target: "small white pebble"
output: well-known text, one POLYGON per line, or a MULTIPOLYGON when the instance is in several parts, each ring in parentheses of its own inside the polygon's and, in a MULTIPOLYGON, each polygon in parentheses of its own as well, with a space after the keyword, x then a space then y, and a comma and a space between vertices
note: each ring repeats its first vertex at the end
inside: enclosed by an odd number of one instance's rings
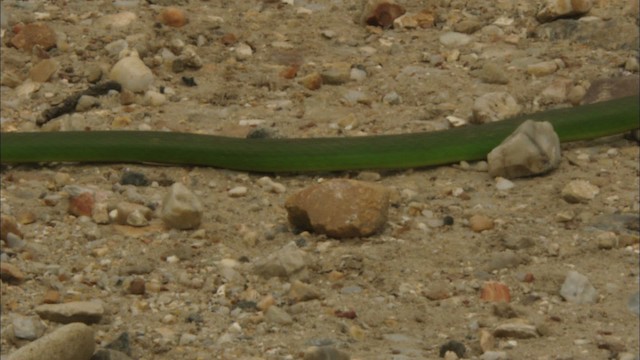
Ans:
POLYGON ((173 255, 166 257, 166 261, 169 263, 175 263, 179 262, 179 258, 177 256, 173 255))
POLYGON ((241 197, 247 194, 248 189, 246 187, 242 186, 238 186, 228 190, 228 195, 232 197, 241 197))
POLYGON ((495 182, 496 180, 496 188, 499 190, 508 190, 514 187, 515 185, 514 183, 507 179, 502 177, 496 177, 495 182))

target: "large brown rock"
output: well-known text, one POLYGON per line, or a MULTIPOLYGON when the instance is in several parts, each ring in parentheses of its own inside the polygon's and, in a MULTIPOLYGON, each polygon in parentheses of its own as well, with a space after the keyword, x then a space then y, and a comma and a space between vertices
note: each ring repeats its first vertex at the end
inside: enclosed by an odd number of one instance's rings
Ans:
POLYGON ((313 185, 288 198, 285 204, 290 224, 302 230, 307 230, 337 238, 362 237, 374 234, 381 230, 386 222, 389 203, 389 192, 384 187, 360 181, 341 179, 336 179, 313 185))

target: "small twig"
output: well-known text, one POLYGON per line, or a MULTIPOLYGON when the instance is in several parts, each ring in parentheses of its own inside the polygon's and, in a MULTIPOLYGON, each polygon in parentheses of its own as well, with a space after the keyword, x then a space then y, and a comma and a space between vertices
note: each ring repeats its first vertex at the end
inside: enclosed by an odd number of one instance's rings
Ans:
POLYGON ((111 90, 121 91, 121 85, 114 81, 109 81, 104 83, 95 85, 86 90, 73 94, 68 97, 60 104, 54 107, 47 109, 42 113, 41 117, 37 119, 36 123, 38 126, 42 126, 49 121, 65 114, 74 112, 79 99, 84 95, 93 96, 97 96, 106 94, 111 90))

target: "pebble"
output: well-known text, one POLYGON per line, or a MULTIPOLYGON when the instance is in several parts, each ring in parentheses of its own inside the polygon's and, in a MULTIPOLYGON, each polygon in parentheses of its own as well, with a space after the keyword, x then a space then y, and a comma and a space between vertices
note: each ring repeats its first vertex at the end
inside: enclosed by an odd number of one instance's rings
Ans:
POLYGON ((383 96, 383 103, 391 105, 398 105, 400 104, 402 100, 400 96, 394 91, 388 93, 383 96))
POLYGON ((32 81, 39 82, 46 82, 55 74, 59 67, 57 61, 53 59, 45 59, 40 61, 29 70, 29 76, 32 81))
POLYGON ((104 314, 104 307, 100 301, 75 301, 61 304, 46 304, 40 305, 35 308, 35 312, 43 319, 59 323, 67 324, 76 322, 80 322, 88 324, 99 323, 104 314))
POLYGON ((307 265, 307 256, 304 251, 299 249, 295 242, 290 242, 277 251, 270 254, 264 258, 257 260, 253 269, 254 273, 258 274, 266 278, 277 277, 287 278, 296 273, 303 270, 307 265))
POLYGON ((439 355, 440 357, 444 357, 447 352, 452 352, 459 358, 463 358, 466 352, 466 348, 464 344, 458 341, 454 340, 451 340, 446 343, 440 346, 439 351, 439 355))
POLYGON ((489 216, 483 215, 477 214, 479 215, 473 215, 469 220, 469 225, 471 229, 475 232, 481 232, 485 230, 489 230, 493 229, 495 225, 494 221, 489 216))
POLYGON ((591 304, 596 302, 598 298, 598 293, 597 291, 590 282, 587 277, 575 271, 569 271, 560 290, 560 294, 566 301, 578 304, 591 304))
POLYGON ((167 99, 165 95, 161 93, 154 91, 147 91, 145 94, 145 103, 152 106, 160 106, 166 103, 167 99))
POLYGON ((366 79, 367 77, 367 73, 365 70, 358 67, 352 67, 350 71, 350 79, 356 81, 362 81, 366 79))
POLYGON ((56 46, 57 36, 55 32, 51 27, 44 23, 38 22, 25 25, 20 32, 11 38, 10 43, 17 48, 31 52, 32 48, 37 45, 46 51, 56 46))
POLYGON ((538 77, 544 76, 552 74, 558 70, 558 66, 556 62, 552 60, 553 61, 548 61, 540 62, 528 65, 526 70, 528 74, 538 77))
POLYGON ((279 306, 271 305, 266 311, 264 315, 265 320, 269 323, 281 325, 287 325, 293 323, 293 318, 284 310, 278 307, 279 306))
POLYGON ((495 178, 495 185, 497 190, 505 191, 506 190, 512 189, 516 185, 514 183, 507 179, 499 176, 495 178))
POLYGON ((487 157, 490 177, 498 177, 513 178, 544 174, 558 167, 561 159, 560 141, 551 124, 547 122, 537 122, 528 120, 523 123, 497 147, 490 152, 487 157))
POLYGON ((441 44, 447 47, 452 48, 456 48, 464 46, 468 44, 472 41, 472 37, 469 35, 457 32, 447 32, 439 36, 439 40, 441 44))
POLYGON ((478 336, 478 340, 480 348, 484 354, 485 353, 491 351, 495 348, 495 338, 491 332, 485 329, 480 329, 479 332, 478 336))
POLYGON ((119 83, 123 88, 136 93, 146 91, 153 82, 154 80, 154 76, 152 72, 138 56, 129 56, 123 58, 116 63, 111 70, 109 75, 110 79, 119 83))
POLYGON ((310 186, 288 198, 285 203, 289 221, 291 225, 301 230, 307 230, 337 238, 364 237, 372 235, 380 231, 386 223, 389 204, 389 192, 382 186, 356 180, 334 179, 310 186))
POLYGON ((203 211, 203 206, 198 197, 189 190, 186 186, 181 183, 176 182, 171 187, 170 191, 164 198, 161 210, 161 217, 167 226, 181 230, 194 229, 200 225, 203 211))
POLYGON ((483 82, 491 84, 509 84, 509 78, 503 66, 501 66, 493 62, 489 62, 484 64, 481 70, 477 74, 478 76, 483 82))
POLYGON ((394 20, 403 15, 406 11, 403 6, 399 5, 393 0, 366 0, 362 2, 363 6, 360 18, 361 25, 379 26, 377 27, 390 28, 393 24, 394 20))
POLYGON ((638 72, 638 71, 640 67, 638 59, 635 57, 631 57, 627 59, 624 66, 625 70, 632 72, 638 72))
POLYGON ((335 348, 331 346, 312 346, 304 350, 304 360, 350 360, 351 358, 349 354, 335 348))
POLYGON ((6 241, 8 233, 12 233, 16 235, 21 238, 23 237, 23 233, 21 232, 17 223, 14 217, 8 215, 0 214, 0 239, 6 241))
POLYGON ((274 182, 271 178, 267 177, 263 177, 257 180, 257 184, 261 187, 271 192, 278 194, 284 193, 286 191, 286 187, 282 184, 277 182, 274 182))
POLYGON ((489 92, 477 98, 472 107, 472 115, 471 122, 474 123, 481 124, 505 119, 519 114, 521 110, 521 106, 516 101, 508 92, 489 92))
POLYGON ((84 216, 91 217, 93 209, 95 202, 94 194, 89 190, 80 190, 83 191, 77 194, 70 193, 68 212, 73 215, 78 216, 84 216))
POLYGON ((117 224, 135 226, 139 227, 148 225, 153 216, 152 210, 147 207, 143 205, 127 202, 119 202, 116 207, 115 218, 113 219, 117 224))
POLYGON ((106 27, 119 28, 123 28, 128 26, 138 19, 135 13, 129 11, 119 12, 120 13, 106 15, 101 17, 96 21, 96 25, 106 27))
POLYGON ((317 72, 313 72, 299 79, 298 82, 299 83, 306 88, 310 90, 315 90, 320 89, 323 83, 323 78, 321 74, 317 72))
POLYGON ((39 318, 35 316, 29 316, 15 315, 12 320, 13 330, 13 336, 18 339, 24 340, 28 340, 32 341, 40 337, 44 334, 46 330, 45 326, 39 318))
POLYGON ((544 3, 535 17, 541 22, 549 22, 562 17, 572 17, 586 14, 591 10, 592 4, 592 0, 545 0, 544 3))
POLYGON ((159 15, 159 20, 165 25, 178 28, 184 26, 188 21, 185 13, 182 9, 175 7, 167 7, 169 8, 163 9, 159 15))
POLYGON ((11 232, 9 232, 6 237, 6 242, 8 247, 16 250, 20 250, 26 246, 26 242, 21 238, 17 235, 11 232))
POLYGON ((4 282, 15 283, 23 281, 26 275, 16 266, 5 261, 1 261, 0 264, 0 279, 4 282))
POLYGON ((568 94, 570 90, 573 86, 572 80, 568 79, 561 78, 555 80, 541 91, 539 97, 539 104, 553 104, 564 103, 567 99, 568 94))
POLYGON ((536 326, 529 324, 519 318, 514 320, 500 324, 494 329, 493 334, 496 338, 501 338, 506 337, 511 338, 524 339, 535 338, 539 336, 536 326))
POLYGON ((587 203, 595 198, 595 196, 599 194, 600 189, 596 186, 585 180, 572 180, 563 188, 561 193, 562 197, 566 202, 574 204, 577 203, 587 203))
POLYGON ((494 302, 504 302, 508 303, 511 300, 510 293, 508 286, 502 283, 494 281, 488 281, 483 284, 480 295, 480 298, 485 301, 494 302))
POLYGON ((82 95, 78 100, 75 109, 76 112, 85 112, 100 105, 100 100, 96 97, 88 95, 82 95))
POLYGON ((248 191, 247 187, 243 186, 236 186, 227 191, 228 195, 231 197, 237 198, 238 197, 242 197, 246 195, 248 191))
POLYGON ((89 360, 95 351, 95 346, 94 333, 92 328, 82 323, 72 323, 67 325, 60 327, 51 333, 22 347, 9 355, 7 360, 45 360, 54 359, 77 360, 89 360))
POLYGON ((322 82, 323 84, 332 85, 342 85, 349 82, 351 79, 351 65, 348 63, 335 63, 329 65, 326 69, 321 72, 322 82))
POLYGON ((492 254, 487 267, 487 271, 492 272, 490 271, 498 270, 506 268, 514 268, 525 262, 524 257, 511 250, 504 250, 506 251, 497 252, 492 254))
POLYGON ((296 279, 291 285, 289 291, 288 296, 294 303, 312 300, 317 299, 321 297, 321 293, 316 289, 312 286, 304 283, 296 279))
POLYGON ((235 51, 235 56, 236 60, 240 61, 244 61, 250 58, 253 54, 253 50, 248 44, 244 43, 239 43, 235 48, 234 53, 235 51))
POLYGON ((130 283, 128 288, 128 292, 131 294, 136 295, 144 295, 146 291, 146 289, 145 280, 141 278, 134 278, 130 283))

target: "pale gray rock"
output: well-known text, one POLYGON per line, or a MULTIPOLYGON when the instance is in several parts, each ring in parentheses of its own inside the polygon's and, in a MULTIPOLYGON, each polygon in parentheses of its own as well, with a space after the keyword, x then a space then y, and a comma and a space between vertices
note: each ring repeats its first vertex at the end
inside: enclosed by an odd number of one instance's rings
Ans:
POLYGON ((104 314, 104 308, 101 302, 97 301, 77 301, 59 304, 46 304, 40 305, 35 308, 35 312, 43 319, 59 323, 67 324, 76 322, 80 322, 88 324, 98 323, 104 314))
POLYGON ((597 291, 590 282, 587 277, 575 271, 569 271, 560 290, 560 294, 566 301, 581 304, 591 304, 596 302, 598 298, 598 293, 597 291))
POLYGON ((304 360, 350 360, 350 355, 346 353, 331 346, 311 346, 305 350, 304 355, 304 360))
POLYGON ((471 122, 479 124, 501 120, 519 114, 521 110, 521 106, 517 102, 508 92, 490 92, 479 97, 475 100, 472 109, 472 115, 471 122))
POLYGON ((125 89, 135 92, 145 92, 154 81, 154 76, 151 70, 145 65, 143 61, 136 56, 128 56, 118 61, 113 67, 110 72, 110 79, 117 82, 125 89))
POLYGON ((516 319, 516 320, 505 323, 500 324, 495 328, 493 333, 496 338, 505 338, 503 337, 523 339, 535 338, 539 336, 537 330, 536 326, 532 325, 520 320, 516 319))
POLYGON ((443 34, 439 37, 440 43, 445 46, 450 48, 454 48, 464 46, 470 43, 472 39, 472 37, 466 34, 455 32, 447 32, 443 34))
POLYGON ((163 202, 161 213, 162 220, 170 227, 183 230, 197 228, 200 224, 203 211, 203 206, 199 199, 184 185, 180 183, 174 183, 165 198, 163 202))
POLYGON ((307 257, 306 253, 298 248, 295 242, 290 242, 279 250, 258 261, 257 262, 254 268, 254 272, 266 278, 275 277, 288 277, 304 269, 307 265, 307 257))
POLYGON ((25 340, 34 340, 42 336, 46 330, 45 326, 39 318, 35 316, 29 316, 15 315, 12 320, 13 330, 13 334, 15 338, 25 340))
POLYGON ((264 315, 266 322, 274 324, 285 325, 293 323, 293 318, 284 310, 272 304, 267 310, 264 315))
POLYGON ((82 323, 71 323, 57 329, 53 332, 45 336, 22 347, 9 355, 7 360, 49 360, 54 359, 77 360, 89 360, 94 352, 95 348, 94 332, 92 328, 82 323))
POLYGON ((489 174, 493 177, 515 178, 543 174, 557 168, 561 159, 560 141, 551 124, 547 122, 537 122, 528 120, 523 123, 497 147, 488 154, 489 174))
POLYGON ((596 186, 585 180, 572 180, 563 188, 561 193, 562 197, 566 202, 571 203, 586 203, 594 199, 599 192, 599 188, 596 186))

